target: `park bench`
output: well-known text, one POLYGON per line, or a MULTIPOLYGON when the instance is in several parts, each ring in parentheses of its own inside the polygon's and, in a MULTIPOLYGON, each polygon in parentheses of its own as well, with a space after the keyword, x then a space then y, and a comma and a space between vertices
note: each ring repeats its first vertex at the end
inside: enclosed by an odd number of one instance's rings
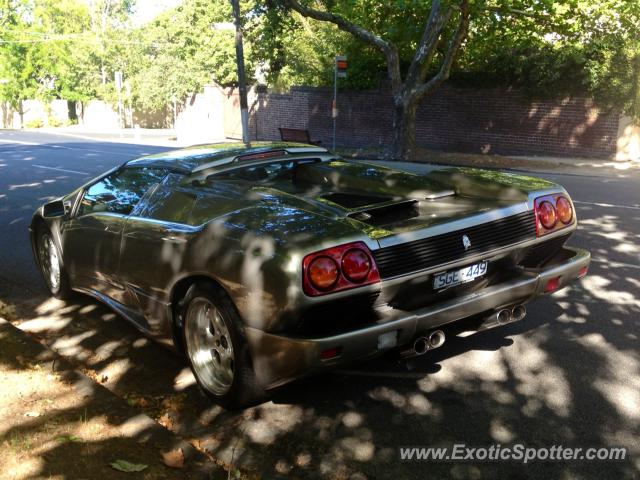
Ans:
POLYGON ((279 129, 282 142, 283 141, 294 142, 310 144, 315 145, 320 145, 322 141, 312 141, 308 130, 304 129, 286 128, 280 127, 279 129))

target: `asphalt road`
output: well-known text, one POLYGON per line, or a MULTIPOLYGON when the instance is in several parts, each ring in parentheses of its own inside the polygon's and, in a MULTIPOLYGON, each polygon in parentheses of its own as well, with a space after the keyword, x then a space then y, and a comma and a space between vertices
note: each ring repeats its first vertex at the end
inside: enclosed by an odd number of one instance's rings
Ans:
POLYGON ((580 227, 569 243, 591 250, 594 259, 589 274, 580 284, 530 304, 524 322, 469 337, 450 338, 444 347, 407 364, 385 359, 298 382, 276 392, 273 401, 240 413, 226 412, 210 404, 199 395, 183 362, 171 353, 141 337, 130 325, 93 300, 80 296, 67 304, 48 298, 31 257, 26 227, 33 210, 46 200, 66 192, 127 159, 164 148, 83 139, 39 133, 1 131, 0 136, 0 300, 17 304, 17 323, 101 381, 106 386, 226 465, 262 473, 265 477, 400 478, 597 478, 640 478, 640 231, 640 177, 625 174, 591 175, 539 174, 566 186, 576 204, 580 227), (478 447, 521 443, 528 447, 627 447, 627 458, 622 461, 480 462, 399 461, 399 446, 451 447, 456 444, 478 447))

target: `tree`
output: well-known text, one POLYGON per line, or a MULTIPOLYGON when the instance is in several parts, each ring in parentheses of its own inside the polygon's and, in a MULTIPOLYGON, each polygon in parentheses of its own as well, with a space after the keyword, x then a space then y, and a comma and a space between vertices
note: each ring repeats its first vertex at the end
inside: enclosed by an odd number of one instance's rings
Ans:
POLYGON ((90 61, 91 39, 85 35, 90 22, 86 5, 81 0, 5 0, 1 19, 3 30, 3 41, 0 45, 0 77, 4 80, 0 88, 0 97, 22 115, 22 103, 24 99, 37 98, 46 102, 55 98, 62 98, 69 101, 85 100, 96 97, 96 79, 92 77, 92 65, 90 61))
MULTIPOLYGON (((128 67, 125 71, 132 80, 132 86, 137 104, 144 108, 155 109, 163 108, 174 100, 181 102, 190 94, 197 93, 207 84, 213 81, 222 86, 233 85, 236 81, 236 68, 233 30, 224 29, 224 25, 233 21, 229 0, 187 0, 180 5, 161 14, 149 24, 139 27, 131 36, 133 46, 129 51, 127 59, 128 67)), ((251 73, 252 61, 250 57, 247 61, 247 70, 251 73)), ((251 44, 246 45, 247 56, 251 57, 251 44)))
POLYGON ((531 15, 516 15, 508 21, 496 15, 483 16, 482 21, 474 21, 468 41, 457 62, 458 70, 452 72, 451 82, 461 86, 502 86, 515 87, 533 98, 564 98, 572 96, 591 96, 601 108, 611 107, 624 112, 640 120, 640 86, 636 72, 640 66, 640 3, 636 0, 565 0, 550 2, 541 10, 531 15))
POLYGON ((333 23, 340 29, 367 43, 384 54, 394 107, 393 124, 393 153, 396 158, 410 158, 415 148, 415 126, 417 107, 422 99, 436 90, 449 76, 454 59, 468 33, 470 12, 469 0, 462 0, 456 5, 442 5, 440 0, 433 0, 425 26, 412 60, 403 79, 401 70, 400 57, 397 45, 332 11, 315 9, 302 4, 295 0, 284 0, 285 5, 304 16, 320 21, 333 23), (446 46, 442 50, 440 66, 436 73, 429 76, 431 66, 444 42, 446 46), (453 31, 447 37, 445 33, 450 22, 454 23, 453 31))
POLYGON ((415 111, 423 98, 432 93, 447 79, 455 85, 474 87, 518 87, 532 98, 547 98, 590 95, 601 106, 618 108, 640 120, 640 3, 636 0, 543 0, 532 2, 525 0, 433 0, 429 2, 398 0, 269 0, 266 25, 262 26, 261 48, 256 52, 268 60, 272 70, 270 78, 282 81, 277 68, 286 73, 292 65, 305 67, 311 65, 316 70, 294 76, 294 80, 326 85, 330 83, 330 63, 321 61, 336 53, 353 52, 347 84, 352 88, 373 87, 381 66, 390 84, 394 107, 394 156, 409 157, 415 140, 415 111), (350 36, 352 40, 345 42, 341 36, 326 40, 324 29, 316 27, 308 35, 300 18, 318 20, 317 24, 329 25, 350 36), (320 37, 325 44, 315 50, 315 37, 320 37), (318 64, 326 65, 324 73, 318 69, 318 64))

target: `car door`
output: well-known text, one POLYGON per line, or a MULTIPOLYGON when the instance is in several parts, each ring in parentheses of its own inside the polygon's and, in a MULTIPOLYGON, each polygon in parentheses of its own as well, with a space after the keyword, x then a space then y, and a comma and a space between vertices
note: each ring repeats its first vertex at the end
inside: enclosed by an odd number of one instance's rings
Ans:
POLYGON ((167 334, 167 324, 164 322, 170 287, 174 279, 182 272, 183 262, 187 253, 188 243, 193 234, 199 231, 199 227, 188 224, 189 215, 198 197, 191 192, 179 190, 171 186, 162 185, 153 191, 152 197, 145 201, 146 207, 141 213, 138 209, 128 218, 123 233, 119 277, 136 301, 135 309, 144 315, 144 328, 154 335, 162 336, 167 334))
POLYGON ((105 295, 121 303, 126 304, 126 293, 117 275, 119 265, 123 230, 126 220, 145 193, 162 179, 166 173, 164 170, 145 167, 130 168, 124 167, 97 181, 84 190, 78 206, 71 219, 65 223, 63 234, 63 248, 65 265, 72 278, 72 282, 75 287, 94 291, 105 295))

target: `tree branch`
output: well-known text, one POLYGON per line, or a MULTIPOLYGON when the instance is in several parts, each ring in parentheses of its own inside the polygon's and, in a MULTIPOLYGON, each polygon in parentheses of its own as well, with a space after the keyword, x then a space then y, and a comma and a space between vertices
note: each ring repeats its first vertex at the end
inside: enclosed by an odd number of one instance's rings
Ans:
POLYGON ((521 16, 533 18, 538 19, 541 17, 534 13, 518 9, 501 7, 493 6, 486 6, 483 10, 489 11, 493 12, 498 13, 504 16, 509 15, 521 16))
POLYGON ((446 80, 448 79, 453 61, 459 49, 467 34, 469 25, 469 0, 463 0, 459 7, 460 11, 457 27, 451 39, 442 64, 438 73, 432 78, 428 82, 424 83, 414 90, 413 94, 418 98, 431 93, 446 80))
POLYGON ((327 11, 322 11, 307 7, 301 4, 296 0, 284 0, 284 4, 306 17, 335 24, 338 28, 371 45, 382 51, 386 58, 387 62, 388 75, 390 80, 393 94, 396 95, 400 91, 402 84, 398 51, 395 45, 385 40, 362 27, 351 22, 340 16, 327 11))
POLYGON ((452 15, 452 10, 450 9, 443 15, 440 11, 440 0, 433 0, 430 14, 421 39, 411 64, 405 81, 405 85, 411 88, 418 82, 424 81, 424 76, 435 53, 442 30, 452 15))
MULTIPOLYGON (((482 10, 490 12, 496 13, 504 17, 509 16, 518 17, 522 17, 532 19, 547 25, 549 24, 553 24, 553 20, 551 16, 547 14, 542 13, 530 12, 524 10, 512 8, 505 7, 491 6, 485 6, 482 10)), ((575 16, 579 17, 582 15, 578 12, 575 16)))

